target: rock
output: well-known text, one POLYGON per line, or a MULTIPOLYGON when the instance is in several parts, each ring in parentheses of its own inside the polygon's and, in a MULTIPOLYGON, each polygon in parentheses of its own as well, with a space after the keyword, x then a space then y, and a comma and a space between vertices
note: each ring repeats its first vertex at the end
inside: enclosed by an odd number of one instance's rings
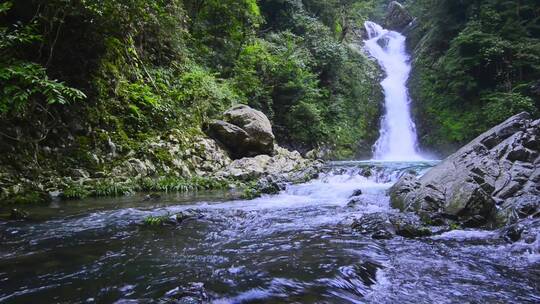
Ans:
POLYGON ((359 206, 366 206, 369 204, 364 198, 360 197, 352 197, 347 204, 347 207, 351 208, 359 206))
POLYGON ((115 167, 112 171, 113 176, 136 177, 143 177, 155 175, 156 171, 156 167, 149 159, 143 160, 136 158, 131 158, 123 162, 121 166, 115 167))
POLYGON ((164 296, 167 298, 166 303, 184 304, 203 304, 210 303, 210 299, 204 287, 204 284, 199 282, 195 283, 192 283, 186 286, 178 287, 167 292, 164 296))
POLYGON ((362 193, 363 193, 361 189, 356 189, 358 190, 355 190, 351 196, 350 197, 350 198, 362 195, 362 193))
POLYGON ((372 213, 364 215, 360 218, 353 221, 352 228, 362 234, 370 235, 374 239, 390 239, 394 237, 395 232, 394 228, 387 215, 383 213, 372 213))
POLYGON ((275 147, 275 156, 261 155, 253 157, 238 159, 234 161, 214 175, 218 178, 231 178, 246 181, 262 178, 270 177, 274 181, 281 183, 298 183, 307 181, 316 177, 323 164, 319 161, 305 159, 296 151, 292 152, 277 146, 275 147))
POLYGON ((246 149, 250 148, 250 136, 246 131, 239 127, 230 123, 219 120, 213 120, 209 125, 207 132, 211 137, 217 140, 228 148, 233 156, 233 157, 238 158, 242 156, 252 156, 250 151, 246 151, 246 149))
POLYGON ((161 199, 161 195, 157 193, 153 193, 145 195, 143 201, 155 201, 161 199))
POLYGON ((413 19, 406 9, 403 6, 403 5, 396 1, 393 1, 389 4, 384 22, 386 28, 391 30, 398 31, 402 31, 407 25, 413 21, 413 19))
POLYGON ((380 213, 369 213, 353 221, 352 228, 360 233, 369 235, 375 239, 389 239, 396 235, 402 236, 408 238, 427 236, 431 235, 431 231, 421 223, 420 219, 415 215, 411 213, 398 213, 394 214, 380 213))
POLYGON ((75 178, 84 179, 91 177, 87 170, 81 169, 72 169, 71 172, 71 176, 75 178))
POLYGON ((431 235, 431 231, 426 227, 422 223, 418 217, 413 214, 403 214, 399 213, 401 214, 390 215, 389 219, 393 226, 396 234, 407 238, 411 238, 427 236, 431 235))
POLYGON ((207 127, 207 134, 222 144, 231 151, 232 157, 237 159, 245 157, 251 157, 263 154, 269 155, 273 155, 274 151, 274 141, 275 137, 272 131, 272 127, 268 118, 261 112, 253 109, 245 105, 237 105, 230 109, 224 113, 224 121, 218 120, 212 121, 207 127))
POLYGON ((275 137, 272 130, 272 126, 269 120, 264 113, 251 108, 245 105, 237 105, 224 113, 225 120, 240 127, 250 135, 252 144, 258 148, 264 153, 269 154, 273 153, 275 137))
POLYGON ((10 216, 9 215, 10 220, 16 220, 14 221, 22 220, 26 220, 30 217, 29 213, 23 210, 18 209, 14 208, 15 209, 11 209, 10 216))
MULTIPOLYGON (((522 241, 527 244, 531 244, 536 243, 540 234, 540 218, 529 218, 531 219, 526 219, 511 225, 509 225, 500 230, 500 236, 504 239, 510 243, 514 243, 520 241, 522 241)), ((539 251, 540 247, 536 250, 539 251)))
POLYGON ((175 214, 170 217, 170 218, 174 224, 181 224, 189 220, 201 219, 205 216, 200 211, 192 209, 189 209, 175 214))
POLYGON ((442 214, 459 222, 465 227, 498 226, 515 222, 521 218, 539 213, 540 207, 540 161, 538 147, 530 140, 540 136, 539 120, 533 121, 528 113, 522 113, 512 117, 481 135, 433 168, 420 178, 409 175, 403 176, 389 191, 393 207, 406 211, 414 211, 424 219, 431 218, 435 214, 442 214))

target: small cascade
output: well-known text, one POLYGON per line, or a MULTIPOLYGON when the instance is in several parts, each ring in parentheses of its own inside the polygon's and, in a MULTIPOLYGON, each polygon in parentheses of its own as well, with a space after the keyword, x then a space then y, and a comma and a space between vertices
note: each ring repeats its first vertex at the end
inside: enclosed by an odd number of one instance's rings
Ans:
POLYGON ((381 83, 385 97, 385 114, 382 119, 380 132, 380 136, 374 146, 374 159, 386 161, 416 161, 425 159, 419 154, 415 126, 411 118, 410 107, 410 100, 406 85, 411 69, 405 47, 406 38, 397 32, 384 29, 376 23, 368 21, 365 25, 369 38, 365 43, 366 50, 375 58, 386 73, 386 77, 381 83))

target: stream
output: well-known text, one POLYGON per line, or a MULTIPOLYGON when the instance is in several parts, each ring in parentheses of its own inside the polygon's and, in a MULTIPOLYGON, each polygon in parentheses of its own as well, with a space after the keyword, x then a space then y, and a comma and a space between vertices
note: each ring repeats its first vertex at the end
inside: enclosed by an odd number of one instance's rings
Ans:
POLYGON ((373 212, 398 212, 390 208, 386 191, 404 171, 413 170, 422 173, 435 163, 428 162, 331 162, 317 180, 298 185, 290 185, 281 193, 247 201, 231 199, 227 192, 205 192, 180 195, 163 195, 161 199, 149 202, 138 196, 53 203, 49 206, 28 208, 34 220, 27 222, 0 222, 0 303, 171 303, 179 289, 194 283, 202 283, 211 303, 538 303, 540 299, 540 258, 523 243, 508 244, 493 231, 471 230, 453 230, 430 237, 408 239, 397 236, 388 240, 376 240, 356 232, 350 227, 354 218, 373 212), (176 227, 147 227, 142 224, 146 216, 180 212, 192 208, 202 214, 201 218, 184 222, 176 227), (347 206, 350 195, 361 188, 363 205, 347 206))

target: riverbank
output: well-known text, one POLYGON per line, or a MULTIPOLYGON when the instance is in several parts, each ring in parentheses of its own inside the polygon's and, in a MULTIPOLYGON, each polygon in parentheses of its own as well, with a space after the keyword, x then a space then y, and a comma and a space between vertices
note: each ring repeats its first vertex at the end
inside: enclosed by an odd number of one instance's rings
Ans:
POLYGON ((109 136, 106 146, 90 150, 85 147, 88 163, 71 163, 69 159, 59 160, 52 155, 31 167, 16 172, 15 167, 0 169, 0 202, 5 205, 11 205, 20 207, 28 204, 47 203, 54 199, 63 199, 70 200, 91 197, 116 196, 129 195, 138 192, 180 192, 237 188, 248 197, 256 197, 263 193, 277 192, 287 183, 301 183, 316 177, 322 165, 315 152, 311 152, 312 159, 303 158, 298 152, 292 152, 275 144, 271 123, 263 113, 245 106, 237 106, 223 114, 231 122, 221 121, 216 124, 225 128, 208 131, 209 136, 201 132, 186 137, 184 132, 172 130, 167 134, 148 139, 138 144, 136 150, 113 142, 109 136))

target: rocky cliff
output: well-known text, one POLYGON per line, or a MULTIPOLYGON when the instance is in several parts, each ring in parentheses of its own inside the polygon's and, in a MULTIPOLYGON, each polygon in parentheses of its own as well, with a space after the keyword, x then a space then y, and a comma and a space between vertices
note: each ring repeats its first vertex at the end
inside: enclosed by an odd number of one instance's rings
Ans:
POLYGON ((514 223, 518 220, 532 215, 537 217, 540 207, 540 119, 534 120, 529 114, 524 112, 512 117, 478 137, 419 178, 411 175, 403 176, 390 190, 392 205, 400 210, 417 212, 424 220, 431 222, 453 221, 469 227, 480 226, 497 226, 514 223))

